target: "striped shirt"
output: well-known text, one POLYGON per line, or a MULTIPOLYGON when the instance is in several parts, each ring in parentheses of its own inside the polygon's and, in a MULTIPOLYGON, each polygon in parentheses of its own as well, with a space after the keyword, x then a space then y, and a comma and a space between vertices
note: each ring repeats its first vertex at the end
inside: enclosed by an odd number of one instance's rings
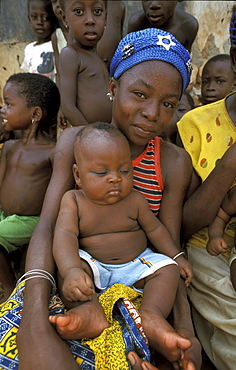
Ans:
POLYGON ((160 147, 162 138, 156 137, 149 142, 144 152, 134 160, 132 161, 133 165, 133 188, 143 194, 147 200, 149 204, 150 208, 155 215, 157 215, 159 211, 162 197, 162 193, 164 188, 162 180, 161 170, 160 163, 160 147))

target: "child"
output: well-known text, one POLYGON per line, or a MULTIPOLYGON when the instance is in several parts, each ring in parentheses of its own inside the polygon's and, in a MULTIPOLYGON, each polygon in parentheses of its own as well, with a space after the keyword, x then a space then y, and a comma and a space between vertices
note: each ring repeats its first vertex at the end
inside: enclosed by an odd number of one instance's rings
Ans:
POLYGON ((176 124, 184 114, 194 108, 194 101, 191 95, 186 91, 185 91, 182 96, 179 102, 175 111, 175 113, 172 120, 164 129, 161 135, 160 135, 164 140, 174 143, 172 144, 176 144, 176 139, 178 130, 176 124))
POLYGON ((179 42, 190 52, 193 43, 196 37, 198 30, 198 22, 196 18, 189 14, 177 8, 176 7, 178 3, 183 0, 175 1, 154 1, 142 0, 143 10, 134 13, 130 18, 128 24, 128 33, 152 27, 161 29, 170 33, 174 35, 179 42))
POLYGON ((123 1, 119 0, 107 0, 107 15, 106 26, 102 37, 97 46, 97 50, 98 54, 103 60, 106 64, 109 71, 109 69, 111 60, 120 40, 121 40, 123 33, 123 25, 125 17, 125 5, 123 1))
POLYGON ((224 233, 226 226, 230 220, 230 218, 236 214, 236 206, 235 208, 236 200, 236 187, 233 187, 226 195, 216 217, 210 226, 209 225, 208 232, 209 240, 207 244, 206 249, 209 254, 213 256, 217 256, 221 254, 227 254, 229 251, 231 255, 229 260, 230 270, 230 275, 231 281, 235 290, 236 290, 236 267, 235 263, 233 263, 236 259, 235 247, 236 245, 236 235, 234 231, 234 248, 230 248, 227 242, 224 238, 225 237, 224 233))
MULTIPOLYGON (((175 145, 161 140, 158 136, 171 120, 181 95, 188 85, 191 73, 191 58, 186 49, 170 34, 158 29, 149 28, 133 34, 129 34, 121 40, 111 63, 112 76, 108 90, 113 103, 112 125, 118 127, 128 140, 132 155, 136 190, 144 193, 150 207, 169 231, 174 242, 180 248, 180 232, 183 203, 192 173, 191 160, 185 151, 175 145)), ((50 281, 35 277, 25 283, 23 314, 17 336, 21 367, 25 369, 34 368, 36 359, 42 368, 77 369, 74 357, 66 344, 56 333, 48 319, 48 306, 50 291, 50 281)), ((60 136, 56 146, 53 174, 48 187, 40 219, 31 239, 27 255, 26 272, 38 268, 53 274, 55 270, 54 259, 52 253, 53 234, 62 196, 67 191, 73 189, 75 185, 71 168, 75 164, 73 146, 77 134, 81 127, 73 127, 65 130, 60 136)), ((184 362, 186 368, 201 369, 201 348, 194 334, 186 292, 186 287, 181 277, 174 306, 172 326, 166 321, 151 317, 148 312, 142 312, 142 325, 150 344, 177 368, 184 362)), ((85 337, 91 337, 97 334, 93 332, 93 321, 97 321, 98 310, 86 310, 82 321, 86 326, 85 337)), ((152 290, 156 298, 153 307, 167 301, 168 295, 164 285, 160 291, 152 290)), ((79 308, 86 307, 90 302, 85 302, 79 308)))
MULTIPOLYGON (((80 190, 70 190, 63 196, 54 234, 53 253, 60 275, 63 279, 62 290, 67 308, 73 308, 66 315, 58 315, 50 318, 51 322, 56 324, 57 331, 66 339, 78 339, 83 338, 83 326, 80 308, 74 308, 83 302, 90 301, 92 305, 98 306, 97 297, 94 293, 95 289, 101 291, 116 283, 120 283, 139 289, 144 289, 144 296, 140 310, 149 309, 151 314, 163 320, 168 316, 173 305, 177 289, 179 272, 176 268, 175 259, 180 267, 181 274, 188 286, 192 278, 191 266, 174 243, 169 233, 165 227, 151 211, 144 196, 137 191, 133 190, 133 171, 130 148, 128 142, 122 133, 112 125, 98 122, 79 131, 74 146, 74 153, 76 162, 73 166, 73 170, 75 181, 80 190), (152 311, 153 286, 158 291, 165 285, 168 290, 168 298, 165 303, 160 300, 159 305, 160 313, 152 311), (147 247, 147 236, 159 253, 155 253, 147 247), (79 323, 74 329, 75 322, 79 323)), ((97 327, 97 336, 108 326, 105 316, 101 314, 94 326, 97 327)))
POLYGON ((61 0, 61 7, 63 11, 63 20, 70 33, 74 40, 71 44, 63 49, 60 55, 59 62, 61 102, 62 111, 66 118, 73 127, 95 122, 99 120, 109 122, 111 121, 111 112, 112 104, 107 98, 107 88, 109 80, 109 74, 106 65, 98 55, 96 49, 97 44, 103 35, 106 18, 106 1, 100 0, 82 0, 77 3, 76 10, 74 10, 74 2, 70 0, 65 1, 61 0))
POLYGON ((66 28, 62 21, 62 13, 59 0, 51 0, 52 8, 55 15, 58 20, 58 23, 59 27, 55 30, 51 36, 51 39, 54 53, 56 72, 57 83, 59 87, 59 83, 58 78, 59 76, 59 56, 61 51, 68 43, 72 42, 72 37, 70 36, 68 28, 66 28))
POLYGON ((30 24, 32 28, 36 35, 36 41, 32 42, 25 47, 24 58, 21 69, 27 72, 34 73, 42 74, 49 77, 55 81, 55 77, 54 58, 52 45, 51 40, 51 36, 55 29, 57 22, 57 20, 53 12, 50 0, 28 0, 28 16, 30 24))
MULTIPOLYGON (((59 56, 63 48, 72 42, 72 37, 70 36, 68 28, 65 27, 62 20, 62 13, 59 0, 51 0, 53 11, 58 20, 58 22, 59 28, 56 28, 51 37, 52 45, 54 53, 55 62, 56 76, 56 82, 58 87, 60 86, 59 65, 59 56)), ((62 130, 70 126, 60 109, 58 114, 57 123, 57 140, 60 134, 61 134, 62 130)))
POLYGON ((1 110, 1 114, 6 131, 22 130, 22 138, 18 140, 9 140, 4 143, 2 150, 0 168, 0 200, 1 204, 0 217, 0 281, 4 288, 4 296, 2 301, 6 300, 14 287, 15 277, 9 261, 8 254, 16 249, 21 245, 28 243, 34 229, 38 222, 45 193, 51 176, 55 143, 43 130, 53 124, 58 112, 60 101, 58 88, 48 77, 37 74, 25 73, 19 73, 9 77, 4 88, 3 93, 5 104, 1 110))
POLYGON ((235 89, 235 76, 232 68, 230 55, 226 54, 220 54, 215 56, 208 60, 204 66, 202 73, 201 94, 201 100, 203 105, 211 103, 224 98, 227 95, 235 89))

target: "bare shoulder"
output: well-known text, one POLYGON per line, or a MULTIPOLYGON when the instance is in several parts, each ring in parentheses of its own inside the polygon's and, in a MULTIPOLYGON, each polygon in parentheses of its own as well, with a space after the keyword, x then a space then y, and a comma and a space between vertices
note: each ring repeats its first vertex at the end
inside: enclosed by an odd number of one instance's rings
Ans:
POLYGON ((3 152, 7 153, 6 152, 13 149, 15 145, 19 140, 19 139, 17 140, 8 140, 3 144, 1 152, 3 153, 3 152))
POLYGON ((198 29, 199 25, 198 20, 192 15, 180 9, 176 9, 176 17, 180 22, 181 26, 183 26, 185 31, 190 31, 191 33, 195 33, 198 29))
POLYGON ((171 143, 163 141, 161 145, 161 155, 160 153, 162 174, 164 185, 170 177, 170 180, 174 178, 176 182, 179 181, 185 180, 189 183, 191 177, 192 169, 192 164, 191 159, 188 153, 184 149, 177 146, 171 143))
POLYGON ((59 137, 55 148, 54 163, 55 165, 55 161, 69 160, 69 162, 74 162, 74 157, 73 150, 74 144, 76 137, 77 134, 83 126, 79 126, 75 127, 70 127, 66 129, 61 133, 59 137))
POLYGON ((128 24, 128 28, 127 32, 129 33, 131 32, 135 32, 142 29, 143 28, 146 21, 146 17, 144 12, 143 9, 132 14, 129 19, 128 24))
POLYGON ((126 8, 125 3, 121 0, 117 0, 113 1, 108 1, 108 7, 107 5, 108 11, 108 12, 113 11, 111 12, 115 11, 118 13, 114 14, 113 15, 113 16, 117 16, 118 15, 122 17, 124 16, 126 8))

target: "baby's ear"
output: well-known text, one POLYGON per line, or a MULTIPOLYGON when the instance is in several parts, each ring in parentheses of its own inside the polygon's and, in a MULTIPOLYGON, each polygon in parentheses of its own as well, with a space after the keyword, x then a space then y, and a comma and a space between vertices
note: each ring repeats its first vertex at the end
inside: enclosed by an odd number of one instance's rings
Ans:
POLYGON ((78 187, 82 188, 82 186, 80 177, 79 170, 77 164, 73 164, 73 171, 74 177, 76 184, 78 187))
POLYGON ((230 53, 232 65, 233 71, 235 75, 236 73, 236 46, 234 45, 233 44, 230 48, 230 53))

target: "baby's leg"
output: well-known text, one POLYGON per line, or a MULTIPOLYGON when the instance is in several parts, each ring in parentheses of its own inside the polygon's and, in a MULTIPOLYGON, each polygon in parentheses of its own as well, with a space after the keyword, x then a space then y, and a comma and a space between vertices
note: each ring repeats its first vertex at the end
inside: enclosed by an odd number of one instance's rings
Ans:
MULTIPOLYGON (((62 293, 62 286, 63 280, 59 275, 58 278, 58 287, 60 295, 65 305, 68 310, 65 314, 60 314, 49 317, 50 322, 55 325, 57 331, 62 338, 67 339, 72 339, 93 338, 101 334, 102 331, 109 326, 104 313, 103 309, 98 300, 96 292, 94 293, 90 301, 82 302, 79 301, 75 302, 70 302, 66 300, 62 293)), ((88 264, 84 261, 82 261, 82 265, 84 270, 93 278, 93 274, 88 264)))
POLYGON ((1 283, 4 290, 2 295, 0 297, 0 303, 1 303, 5 302, 10 295, 14 288, 16 283, 16 280, 14 272, 11 266, 10 260, 8 254, 5 249, 1 245, 0 248, 0 283, 1 283))
POLYGON ((180 361, 183 351, 190 347, 191 342, 178 334, 175 331, 166 320, 173 306, 179 281, 179 267, 174 265, 168 265, 170 266, 163 267, 148 278, 145 279, 144 293, 142 303, 140 308, 140 312, 142 319, 142 325, 145 333, 149 341, 149 345, 171 362, 180 361))

